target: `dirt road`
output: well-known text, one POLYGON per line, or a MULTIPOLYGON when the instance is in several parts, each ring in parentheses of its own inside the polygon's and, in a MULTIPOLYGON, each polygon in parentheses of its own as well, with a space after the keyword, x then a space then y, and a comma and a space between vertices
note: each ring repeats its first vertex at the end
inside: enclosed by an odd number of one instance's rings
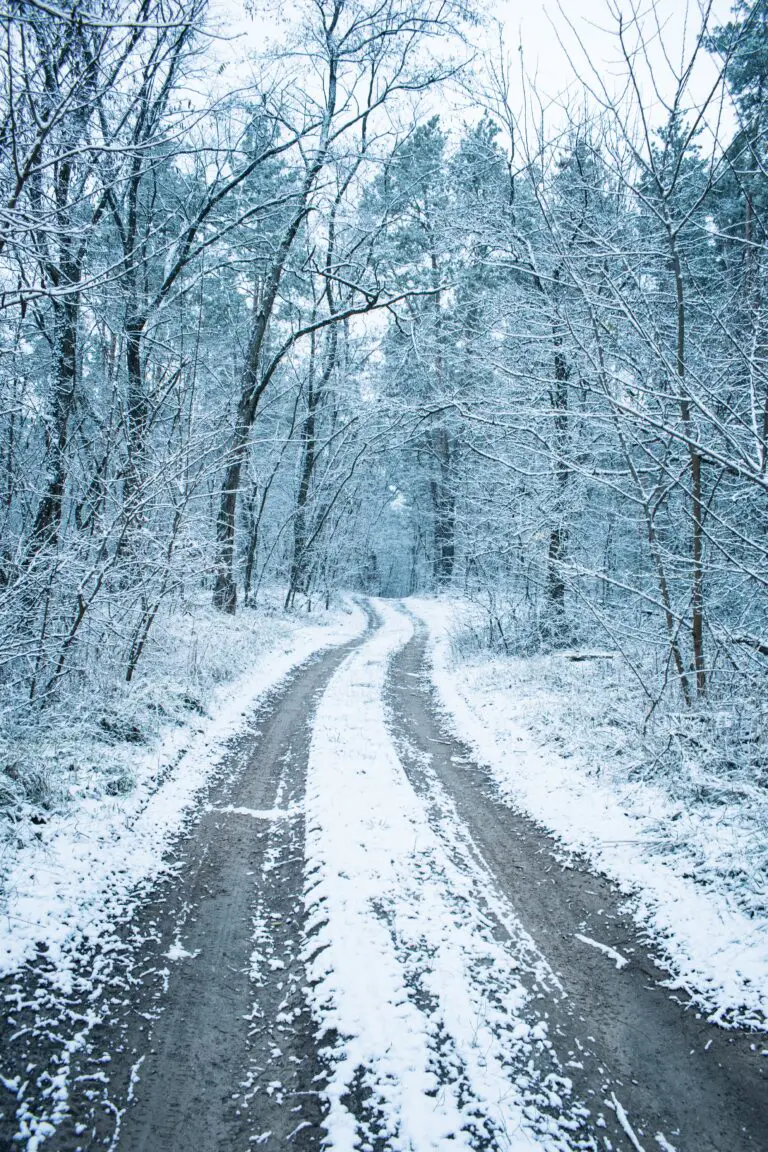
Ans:
POLYGON ((614 1148, 634 1147, 628 1127, 649 1147, 664 1148, 656 1133, 681 1152, 738 1152, 768 1148, 768 1061, 756 1052, 756 1037, 714 1027, 662 985, 669 975, 658 968, 623 907, 625 902, 605 879, 584 869, 561 867, 556 844, 534 824, 502 804, 487 773, 473 764, 468 750, 448 735, 436 707, 425 659, 426 630, 418 623, 415 638, 394 658, 387 688, 398 750, 413 785, 426 804, 435 828, 444 827, 452 808, 499 888, 506 894, 563 985, 563 996, 548 998, 539 1010, 549 1022, 557 1054, 574 1085, 573 1094, 598 1109, 606 1128, 585 1125, 600 1143, 607 1136, 614 1148), (607 945, 630 962, 620 965, 586 939, 607 945))
MULTIPOLYGON (((303 970, 296 957, 301 942, 304 826, 301 804, 311 722, 316 700, 355 642, 311 659, 261 708, 230 747, 208 796, 177 845, 173 871, 144 903, 138 916, 122 927, 123 949, 109 958, 83 950, 83 997, 76 986, 63 1002, 47 988, 45 958, 2 988, 11 1026, 2 1064, 24 1070, 24 1112, 41 1113, 51 1080, 44 1069, 67 1068, 68 1111, 43 1145, 64 1152, 101 1148, 132 1152, 209 1152, 253 1147, 252 1136, 270 1132, 262 1147, 317 1147, 319 1109, 314 1031, 302 1007, 303 970), (93 995, 110 999, 109 1024, 91 1029, 84 1047, 76 1042, 93 995)), ((5 1098, 0 1128, 0 1149, 28 1148, 27 1140, 13 1140, 21 1107, 5 1098)))
POLYGON ((333 1149, 572 1149, 697 1152, 768 1150, 768 1086, 763 1038, 724 1031, 706 1023, 669 988, 608 883, 584 869, 559 865, 553 843, 530 822, 501 804, 486 774, 447 732, 435 708, 425 657, 425 632, 392 607, 379 606, 379 632, 309 661, 252 719, 230 748, 203 806, 177 846, 176 867, 122 930, 123 947, 107 958, 83 953, 90 990, 109 1001, 108 1024, 93 1028, 81 1050, 70 1041, 89 1006, 74 988, 64 1008, 46 997, 45 958, 3 991, 13 1011, 12 1055, 31 1083, 42 1064, 66 1066, 69 1095, 59 1123, 37 1144, 13 1139, 11 1110, 0 1119, 0 1149, 114 1149, 118 1152, 244 1152, 247 1148, 319 1150, 330 1129, 333 1149), (405 1055, 399 1036, 419 1042, 405 1055), (355 859, 370 871, 353 874, 355 859))

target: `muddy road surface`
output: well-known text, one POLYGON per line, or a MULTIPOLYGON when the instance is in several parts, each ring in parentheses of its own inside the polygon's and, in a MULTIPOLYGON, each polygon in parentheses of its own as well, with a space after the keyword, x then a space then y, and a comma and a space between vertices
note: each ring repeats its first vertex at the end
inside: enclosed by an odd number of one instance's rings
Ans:
MULTIPOLYGON (((313 1029, 303 1004, 303 967, 297 956, 302 939, 302 909, 304 824, 302 806, 308 744, 316 702, 338 666, 359 640, 316 656, 297 670, 260 707, 228 749, 207 796, 176 846, 171 872, 144 901, 137 916, 121 927, 122 949, 107 958, 84 949, 82 995, 76 985, 64 1002, 47 988, 45 957, 3 988, 10 1029, 3 1064, 8 1070, 11 1047, 27 1093, 23 1110, 32 1115, 47 1111, 31 1090, 37 1079, 37 1095, 49 1095, 57 1069, 66 1069, 68 1102, 60 1121, 39 1146, 59 1152, 106 1148, 121 1152, 227 1152, 256 1146, 269 1149, 317 1147, 320 1117, 318 1068, 313 1029), (108 1021, 90 1029, 84 1045, 78 1038, 93 995, 109 999, 108 1021), (94 990, 93 972, 103 970, 94 990)), ((22 1109, 5 1096, 0 1124, 0 1150, 37 1148, 35 1139, 14 1139, 22 1109)))
POLYGON ((760 1054, 766 1038, 710 1025, 683 997, 664 986, 670 975, 659 968, 624 907, 625 902, 608 880, 580 866, 563 867, 556 843, 529 820, 502 803, 488 772, 474 764, 469 750, 450 735, 437 707, 426 661, 426 629, 416 621, 416 635, 393 659, 387 692, 398 750, 412 784, 426 805, 436 828, 456 819, 562 983, 562 996, 539 1001, 562 1065, 574 1083, 574 1091, 601 1120, 593 1131, 599 1147, 664 1149, 669 1145, 681 1152, 744 1152, 768 1149, 768 1060, 760 1054), (594 945, 602 945, 616 953, 616 958, 594 945))
MULTIPOLYGON (((205 798, 176 846, 172 868, 120 929, 121 946, 105 957, 83 950, 82 968, 102 973, 56 1000, 47 993, 45 955, 2 989, 9 1020, 4 1066, 16 1063, 0 1118, 0 1150, 141 1152, 245 1152, 253 1148, 316 1150, 329 1146, 328 1115, 349 1114, 349 1127, 333 1130, 330 1147, 373 1152, 444 1149, 569 1152, 768 1152, 768 1065, 765 1038, 709 1025, 667 982, 611 885, 575 862, 566 868, 554 843, 530 821, 501 802, 488 775, 450 733, 435 704, 425 652, 425 628, 401 610, 380 604, 364 637, 307 661, 263 704, 230 745, 205 798), (422 884, 425 861, 438 860, 457 893, 449 919, 479 924, 488 939, 487 956, 507 954, 521 989, 497 999, 492 1024, 520 1118, 513 1132, 499 1125, 490 1091, 475 1093, 457 1031, 441 1005, 440 957, 420 932, 415 911, 404 935, 396 902, 370 901, 371 925, 386 923, 394 960, 404 973, 398 996, 425 1023, 424 1058, 434 1082, 416 1108, 432 1116, 450 1098, 458 1102, 439 1135, 420 1145, 394 1107, 393 1078, 408 1076, 394 1054, 381 1083, 352 1061, 347 1096, 328 1102, 346 1048, 364 1052, 361 1036, 377 1020, 377 972, 364 987, 359 1035, 340 1036, 332 1027, 346 988, 319 1002, 306 968, 317 961, 313 932, 335 923, 333 909, 308 923, 309 892, 328 868, 307 858, 305 791, 317 709, 336 692, 334 708, 379 708, 383 727, 371 730, 370 764, 385 743, 399 791, 415 813, 412 851, 422 884), (66 1069, 67 1092, 55 1122, 35 1140, 16 1136, 22 1111, 35 1112, 34 1091, 56 1095, 56 1068, 66 1069), (101 1001, 101 1023, 89 1029, 87 1043, 73 1042, 94 1002, 101 1001), (395 622, 402 635, 389 649, 373 641, 395 622)), ((371 834, 380 850, 385 817, 373 803, 360 815, 360 847, 371 834)), ((359 755, 340 726, 330 739, 341 767, 359 755)), ((483 980, 492 1001, 495 972, 475 959, 471 979, 483 980)), ((475 1077, 494 1060, 491 1041, 475 1063, 475 1077)))

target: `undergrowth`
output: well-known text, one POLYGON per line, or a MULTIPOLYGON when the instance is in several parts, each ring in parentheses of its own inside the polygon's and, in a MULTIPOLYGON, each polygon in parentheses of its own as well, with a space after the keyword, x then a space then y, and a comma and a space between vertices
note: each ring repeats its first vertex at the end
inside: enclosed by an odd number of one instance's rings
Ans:
POLYGON ((663 647, 634 644, 631 621, 616 645, 595 629, 569 635, 569 645, 553 645, 533 613, 503 610, 498 603, 473 604, 458 614, 450 640, 454 662, 466 666, 465 673, 475 690, 500 692, 506 704, 545 748, 549 747, 586 774, 598 776, 647 818, 649 852, 682 855, 688 875, 726 891, 752 916, 768 912, 768 676, 738 674, 731 669, 715 669, 706 698, 686 708, 665 669, 663 647))
POLYGON ((265 592, 256 608, 242 609, 236 617, 220 614, 203 601, 179 603, 158 620, 138 669, 130 684, 119 673, 105 674, 103 662, 73 668, 53 697, 31 702, 5 686, 0 697, 0 841, 20 836, 22 826, 45 823, 51 814, 85 800, 124 795, 134 788, 136 759, 150 755, 162 732, 200 723, 207 712, 215 689, 245 673, 265 651, 289 636, 294 625, 282 611, 282 592, 265 592))

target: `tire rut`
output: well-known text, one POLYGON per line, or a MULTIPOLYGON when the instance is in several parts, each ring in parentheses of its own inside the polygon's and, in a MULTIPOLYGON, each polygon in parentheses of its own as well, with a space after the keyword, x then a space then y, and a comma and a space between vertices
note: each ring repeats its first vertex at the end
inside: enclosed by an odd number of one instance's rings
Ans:
MULTIPOLYGON (((68 1069, 67 1111, 43 1145, 52 1152, 86 1152, 104 1147, 119 1152, 240 1152, 253 1147, 310 1151, 321 1146, 321 1074, 312 1022, 304 1002, 304 967, 300 957, 303 926, 304 842, 303 796, 311 725, 316 703, 336 669, 362 637, 306 661, 256 710, 216 768, 212 785, 180 835, 168 872, 140 902, 138 911, 120 930, 122 947, 106 958, 83 949, 82 996, 76 987, 63 1004, 52 1002, 47 992, 44 955, 5 995, 15 1006, 15 1065, 26 1070, 28 1109, 35 1114, 35 1096, 45 1097, 57 1070, 68 1069), (86 1043, 71 1040, 88 1016, 95 968, 102 972, 97 987, 101 1021, 89 1027, 86 1043)), ((0 1115, 0 1147, 24 1147, 13 1140, 10 1109, 0 1115)))
POLYGON ((486 868, 562 983, 564 998, 532 992, 531 1011, 545 1021, 576 1098, 584 1101, 591 1115, 580 1138, 591 1136, 595 1147, 636 1151, 672 1147, 678 1152, 754 1152, 768 1148, 768 1079, 761 1035, 724 1030, 706 1022, 698 1012, 661 986, 670 976, 657 966, 625 907, 626 901, 607 879, 589 871, 581 862, 564 868, 556 842, 529 819, 502 803, 488 773, 474 762, 470 749, 450 734, 437 705, 426 659, 426 629, 417 621, 415 637, 392 660, 386 692, 395 742, 410 781, 424 801, 437 832, 447 818, 438 796, 444 790, 486 868), (607 956, 576 938, 587 934, 616 948, 631 961, 619 971, 607 956))

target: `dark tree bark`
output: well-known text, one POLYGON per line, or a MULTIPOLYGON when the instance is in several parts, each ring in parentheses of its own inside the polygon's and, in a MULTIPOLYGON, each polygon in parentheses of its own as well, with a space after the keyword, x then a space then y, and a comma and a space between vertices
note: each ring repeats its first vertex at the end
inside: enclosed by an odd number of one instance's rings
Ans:
MULTIPOLYGON (((78 344, 79 298, 70 292, 60 301, 54 302, 54 341, 56 362, 54 372, 52 426, 46 432, 48 463, 46 488, 38 505, 32 533, 33 551, 42 546, 55 546, 58 541, 63 513, 63 506, 68 470, 69 426, 75 403, 78 368, 78 344)), ((65 269, 68 284, 72 286, 80 280, 80 264, 65 269)))
POLYGON ((549 601, 555 615, 556 626, 561 632, 560 639, 565 639, 563 632, 565 625, 565 591, 564 567, 568 553, 567 498, 570 476, 567 460, 568 442, 568 381, 570 373, 568 364, 562 349, 563 335, 556 323, 553 327, 554 361, 554 384, 551 395, 554 426, 555 472, 556 493, 555 502, 555 523, 550 532, 547 560, 547 585, 549 601))
POLYGON ((440 428, 433 431, 430 435, 431 448, 436 462, 436 472, 430 482, 430 487, 434 516, 434 542, 433 575, 436 584, 441 587, 449 585, 452 580, 455 562, 455 494, 453 485, 452 452, 450 436, 446 428, 440 428))
MULTIPOLYGON (((319 409, 336 364, 338 345, 338 329, 334 325, 330 330, 324 368, 319 382, 314 380, 314 349, 310 359, 310 369, 308 385, 307 408, 301 434, 302 454, 294 520, 293 545, 288 592, 286 598, 286 609, 292 605, 298 592, 308 590, 307 562, 309 558, 307 522, 308 508, 313 476, 317 459, 317 422, 319 409)), ((332 306, 333 299, 329 291, 329 298, 332 306)))

